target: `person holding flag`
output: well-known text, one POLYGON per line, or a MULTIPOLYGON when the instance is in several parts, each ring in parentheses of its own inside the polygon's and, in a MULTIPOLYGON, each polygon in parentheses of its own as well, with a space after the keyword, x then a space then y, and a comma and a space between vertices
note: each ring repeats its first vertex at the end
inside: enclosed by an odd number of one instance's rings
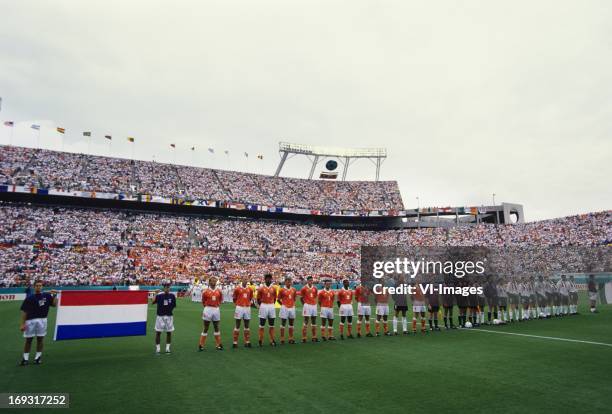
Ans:
POLYGON ((34 336, 37 341, 35 358, 34 363, 38 365, 41 361, 44 344, 44 338, 47 332, 47 319, 49 308, 57 306, 57 291, 53 290, 46 292, 42 291, 43 285, 42 281, 38 280, 34 283, 34 293, 26 297, 21 306, 21 314, 20 329, 23 333, 25 340, 23 355, 20 365, 25 366, 29 364, 29 356, 34 336))

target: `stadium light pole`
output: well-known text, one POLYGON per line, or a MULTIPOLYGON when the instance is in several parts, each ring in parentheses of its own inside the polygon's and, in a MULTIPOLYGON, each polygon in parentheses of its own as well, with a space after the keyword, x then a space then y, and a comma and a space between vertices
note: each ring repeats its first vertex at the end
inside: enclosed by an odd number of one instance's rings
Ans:
POLYGON ((493 206, 495 206, 495 198, 496 194, 494 193, 492 193, 492 196, 493 206))
POLYGON ((420 210, 420 200, 418 196, 416 197, 417 203, 417 210, 420 210))

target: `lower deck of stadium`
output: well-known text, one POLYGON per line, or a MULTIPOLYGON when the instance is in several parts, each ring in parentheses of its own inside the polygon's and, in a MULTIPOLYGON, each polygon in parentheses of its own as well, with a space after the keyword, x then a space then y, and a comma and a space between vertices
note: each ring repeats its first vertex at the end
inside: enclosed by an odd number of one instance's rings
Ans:
POLYGON ((219 276, 223 282, 234 282, 243 277, 260 277, 267 272, 293 275, 295 279, 310 275, 316 278, 358 279, 360 246, 474 246, 497 247, 564 246, 601 246, 612 242, 612 212, 608 211, 533 223, 499 226, 486 224, 445 229, 423 229, 376 231, 338 230, 309 225, 246 219, 227 220, 178 215, 116 211, 107 209, 91 209, 35 206, 16 203, 0 203, 0 286, 21 286, 38 277, 44 277, 46 284, 63 285, 98 285, 129 284, 154 285, 165 279, 177 282, 189 283, 205 274, 219 276))

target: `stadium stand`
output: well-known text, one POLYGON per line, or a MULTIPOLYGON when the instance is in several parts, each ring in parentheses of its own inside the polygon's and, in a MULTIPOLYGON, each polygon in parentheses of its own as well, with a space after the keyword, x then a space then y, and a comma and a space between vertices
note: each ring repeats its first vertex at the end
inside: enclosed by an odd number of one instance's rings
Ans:
POLYGON ((531 223, 499 226, 485 224, 444 229, 440 228, 375 231, 339 230, 310 225, 263 220, 233 219, 215 219, 193 216, 131 212, 114 210, 32 206, 12 203, 0 203, 0 287, 27 285, 33 278, 43 278, 46 284, 77 285, 142 284, 156 284, 165 279, 186 283, 204 275, 218 275, 225 281, 233 281, 244 275, 260 277, 265 271, 291 274, 299 281, 306 276, 356 279, 359 271, 359 248, 363 245, 454 246, 600 246, 612 243, 612 210, 531 223))
POLYGON ((27 186, 46 189, 51 188, 67 191, 92 191, 104 193, 145 194, 155 196, 211 200, 232 203, 244 203, 325 211, 326 212, 391 210, 395 211, 404 210, 397 182, 393 181, 352 181, 336 182, 277 177, 231 171, 208 169, 80 154, 7 146, 0 146, 0 184, 27 186))

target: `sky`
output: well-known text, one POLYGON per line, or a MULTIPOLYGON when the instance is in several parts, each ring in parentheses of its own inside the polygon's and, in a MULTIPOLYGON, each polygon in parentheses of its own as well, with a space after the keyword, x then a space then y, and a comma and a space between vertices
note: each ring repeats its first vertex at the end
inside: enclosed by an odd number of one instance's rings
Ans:
MULTIPOLYGON (((135 1, 70 1, 0 0, 0 121, 15 121, 15 128, 0 126, 0 143, 272 174, 279 160, 278 141, 337 147, 385 147, 389 154, 381 169, 381 180, 398 180, 405 207, 489 205, 492 201, 522 203, 528 221, 612 209, 612 3, 608 1, 417 1, 309 0, 135 1), (56 127, 67 128, 64 137, 54 131, 56 127), (40 136, 29 126, 41 124, 40 136), (82 131, 92 131, 91 139, 82 136, 82 131), (111 146, 103 137, 113 135, 111 146)), ((283 176, 307 177, 310 160, 295 156, 286 163, 283 176)), ((348 179, 374 179, 374 164, 362 159, 350 166, 348 179)))

